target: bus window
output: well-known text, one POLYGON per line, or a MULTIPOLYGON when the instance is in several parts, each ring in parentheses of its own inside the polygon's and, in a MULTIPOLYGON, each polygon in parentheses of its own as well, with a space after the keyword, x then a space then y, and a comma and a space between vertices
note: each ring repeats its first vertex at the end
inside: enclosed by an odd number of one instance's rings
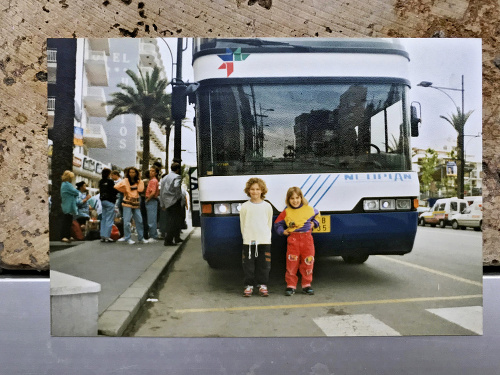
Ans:
POLYGON ((409 143, 405 141, 408 136, 408 125, 404 118, 403 104, 406 87, 401 84, 353 84, 339 83, 309 84, 298 83, 294 84, 238 84, 201 87, 198 92, 199 124, 200 170, 202 175, 257 174, 278 173, 313 173, 353 171, 403 171, 411 169, 409 143))

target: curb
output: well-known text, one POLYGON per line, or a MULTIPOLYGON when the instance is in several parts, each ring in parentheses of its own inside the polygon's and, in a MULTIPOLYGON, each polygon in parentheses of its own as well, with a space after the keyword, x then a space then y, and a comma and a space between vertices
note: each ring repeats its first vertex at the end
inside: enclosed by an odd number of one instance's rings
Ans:
POLYGON ((190 238, 195 228, 192 228, 182 243, 176 247, 167 247, 154 263, 149 266, 140 277, 105 310, 98 318, 98 334, 106 336, 121 336, 135 316, 148 297, 149 292, 155 284, 157 280, 162 273, 169 265, 174 255, 182 249, 190 238))

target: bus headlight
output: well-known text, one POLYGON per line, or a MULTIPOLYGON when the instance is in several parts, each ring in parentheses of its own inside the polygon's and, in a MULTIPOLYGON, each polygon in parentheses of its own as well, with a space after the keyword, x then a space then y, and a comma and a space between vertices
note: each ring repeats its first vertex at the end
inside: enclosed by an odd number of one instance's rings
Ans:
POLYGON ((377 200, 373 200, 367 199, 363 201, 363 209, 366 211, 374 211, 379 210, 379 201, 377 200))
POLYGON ((395 200, 393 199, 381 199, 380 202, 380 209, 383 210, 394 210, 395 208, 395 200))
POLYGON ((214 206, 214 213, 217 214, 230 214, 231 212, 231 208, 230 204, 226 203, 215 203, 214 206))
POLYGON ((231 213, 234 214, 239 214, 241 209, 242 204, 240 203, 232 203, 231 206, 231 213))
POLYGON ((411 208, 411 199, 397 199, 396 202, 396 209, 401 210, 410 210, 411 208))

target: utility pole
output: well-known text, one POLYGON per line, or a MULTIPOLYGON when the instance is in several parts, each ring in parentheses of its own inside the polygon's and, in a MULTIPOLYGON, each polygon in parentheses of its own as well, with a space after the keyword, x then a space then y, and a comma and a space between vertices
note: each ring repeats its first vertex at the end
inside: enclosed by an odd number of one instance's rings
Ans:
MULTIPOLYGON (((182 119, 179 118, 175 118, 174 127, 174 154, 173 161, 181 163, 181 131, 182 119)), ((177 52, 176 75, 176 82, 182 82, 182 64, 183 42, 183 38, 178 38, 177 43, 177 52)), ((166 166, 168 171, 168 166, 166 166)))

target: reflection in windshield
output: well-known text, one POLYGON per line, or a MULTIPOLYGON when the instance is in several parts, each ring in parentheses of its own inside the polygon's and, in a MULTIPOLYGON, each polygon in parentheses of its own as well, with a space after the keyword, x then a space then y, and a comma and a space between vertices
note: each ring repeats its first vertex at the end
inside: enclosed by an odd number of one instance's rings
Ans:
POLYGON ((354 171, 401 171, 411 169, 406 114, 404 110, 405 86, 398 84, 376 84, 252 85, 241 84, 205 88, 200 90, 197 119, 199 128, 200 167, 202 175, 222 175, 294 173, 320 173, 354 171))

